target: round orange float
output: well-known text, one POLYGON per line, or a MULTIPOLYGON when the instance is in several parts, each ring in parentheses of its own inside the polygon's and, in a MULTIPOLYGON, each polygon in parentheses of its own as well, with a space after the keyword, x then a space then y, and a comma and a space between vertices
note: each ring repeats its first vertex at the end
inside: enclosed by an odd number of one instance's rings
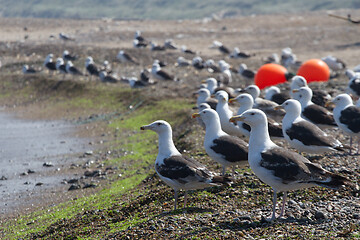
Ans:
POLYGON ((286 82, 288 73, 286 68, 278 64, 271 63, 261 66, 258 70, 254 80, 255 84, 261 89, 274 85, 275 85, 286 82))
POLYGON ((309 82, 318 81, 328 81, 328 80, 330 76, 330 71, 328 65, 323 61, 319 59, 310 59, 302 64, 298 71, 297 75, 303 76, 307 81, 309 84, 309 82))

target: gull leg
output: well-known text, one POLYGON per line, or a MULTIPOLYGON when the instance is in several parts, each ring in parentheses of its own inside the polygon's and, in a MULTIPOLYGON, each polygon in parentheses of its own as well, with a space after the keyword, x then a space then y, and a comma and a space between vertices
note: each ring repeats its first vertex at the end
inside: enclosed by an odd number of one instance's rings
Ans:
POLYGON ((184 208, 186 208, 187 200, 188 193, 185 189, 184 200, 184 208))
POLYGON ((235 164, 232 168, 233 172, 233 176, 235 176, 236 171, 236 167, 235 164))
POLYGON ((274 191, 273 200, 273 212, 271 218, 267 221, 272 221, 276 219, 276 209, 277 195, 276 191, 274 191))
POLYGON ((287 197, 287 192, 285 191, 284 193, 282 205, 281 212, 279 216, 280 219, 284 214, 285 212, 285 205, 287 197))
POLYGON ((225 172, 226 168, 227 167, 223 166, 222 175, 223 177, 225 174, 225 172))
POLYGON ((175 205, 174 210, 178 209, 177 208, 178 196, 178 192, 175 188, 174 191, 175 205))
POLYGON ((349 155, 351 155, 352 143, 352 139, 353 141, 352 136, 350 136, 350 146, 349 155))

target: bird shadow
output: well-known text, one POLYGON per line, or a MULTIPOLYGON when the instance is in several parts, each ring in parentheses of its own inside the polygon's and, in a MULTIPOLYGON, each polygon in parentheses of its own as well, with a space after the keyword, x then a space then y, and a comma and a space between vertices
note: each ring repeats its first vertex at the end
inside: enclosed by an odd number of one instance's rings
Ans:
POLYGON ((360 47, 360 42, 356 42, 354 43, 339 45, 337 45, 336 48, 340 49, 352 47, 360 47))
POLYGON ((210 208, 192 207, 186 207, 188 208, 183 208, 169 211, 163 212, 156 216, 157 217, 172 216, 177 215, 181 215, 187 213, 185 214, 203 213, 214 213, 215 211, 215 210, 210 208))

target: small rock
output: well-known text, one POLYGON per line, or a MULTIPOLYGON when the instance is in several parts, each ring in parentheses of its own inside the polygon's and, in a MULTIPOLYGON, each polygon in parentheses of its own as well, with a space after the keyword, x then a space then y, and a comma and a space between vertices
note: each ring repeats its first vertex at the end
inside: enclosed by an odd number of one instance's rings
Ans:
POLYGON ((39 182, 34 185, 36 186, 42 186, 44 184, 41 182, 39 182))
POLYGON ((19 175, 23 176, 27 176, 29 174, 26 172, 24 172, 19 175))
POLYGON ((149 230, 154 231, 156 230, 156 227, 152 225, 152 226, 149 227, 149 230))
POLYGON ((84 190, 86 188, 95 188, 98 186, 96 184, 92 183, 88 183, 83 186, 84 190))
POLYGON ((73 184, 69 187, 68 191, 76 190, 81 188, 82 187, 78 184, 73 184))
POLYGON ((25 184, 23 185, 30 185, 31 183, 27 181, 23 183, 25 184))
POLYGON ((35 171, 30 169, 28 169, 27 173, 30 174, 36 173, 35 172, 35 171))
POLYGON ((326 217, 324 213, 320 211, 316 211, 314 217, 316 217, 314 218, 318 220, 322 219, 326 219, 326 217))
POLYGON ((54 165, 50 162, 46 162, 42 165, 45 167, 53 167, 54 165))
POLYGON ((6 180, 8 179, 4 176, 3 175, 0 179, 1 180, 6 180))
POLYGON ((84 176, 89 177, 94 177, 102 175, 102 171, 100 170, 92 170, 94 171, 90 170, 86 170, 88 171, 85 171, 84 176))
POLYGON ((89 150, 91 151, 87 151, 86 150, 85 155, 93 155, 93 151, 89 150))
POLYGON ((71 184, 78 183, 79 180, 75 178, 72 179, 68 180, 67 179, 67 183, 71 184))

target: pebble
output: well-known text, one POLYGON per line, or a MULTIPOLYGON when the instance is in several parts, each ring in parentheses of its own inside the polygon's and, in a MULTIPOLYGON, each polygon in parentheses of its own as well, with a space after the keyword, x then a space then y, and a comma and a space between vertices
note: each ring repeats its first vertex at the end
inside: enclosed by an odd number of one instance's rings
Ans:
POLYGON ((39 182, 34 185, 36 186, 42 186, 44 184, 41 182, 39 182))
POLYGON ((1 180, 6 180, 8 179, 4 176, 3 175, 0 179, 1 180))
POLYGON ((322 219, 326 219, 326 217, 324 213, 320 211, 316 211, 314 217, 316 217, 314 218, 318 220, 322 219))

